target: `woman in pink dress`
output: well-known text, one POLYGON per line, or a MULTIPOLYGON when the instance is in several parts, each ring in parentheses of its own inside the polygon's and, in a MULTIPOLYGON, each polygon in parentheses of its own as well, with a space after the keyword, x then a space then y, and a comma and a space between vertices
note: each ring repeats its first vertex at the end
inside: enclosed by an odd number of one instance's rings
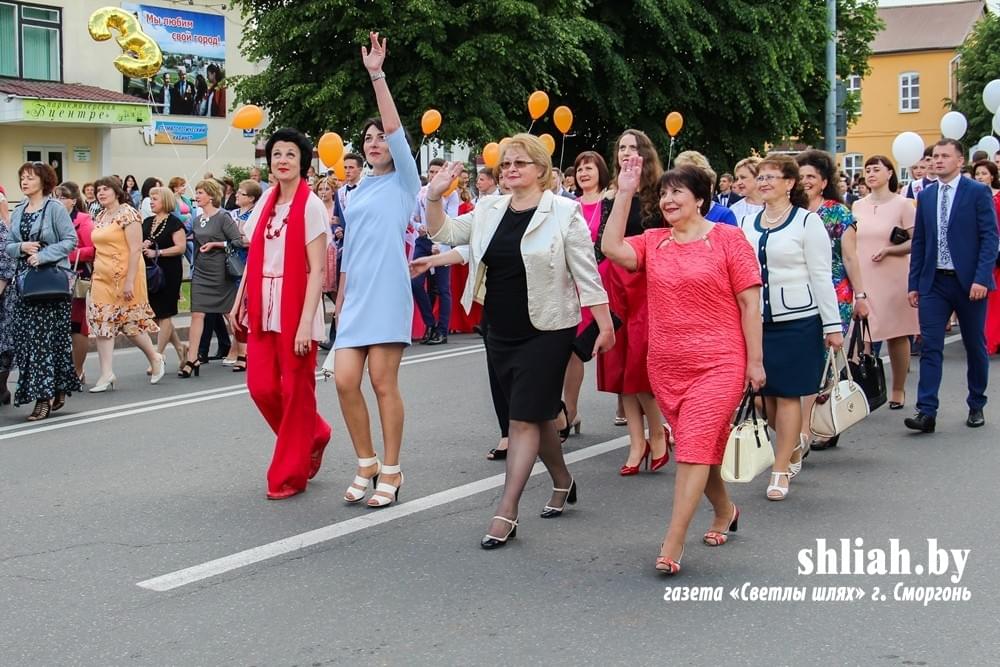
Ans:
MULTIPOLYGON (((868 321, 874 341, 887 341, 892 372, 892 392, 889 405, 890 409, 903 409, 905 401, 905 385, 910 363, 910 336, 919 334, 918 312, 907 303, 907 287, 911 241, 892 243, 893 229, 898 228, 911 235, 914 225, 915 209, 911 201, 896 193, 898 182, 893 163, 887 157, 875 155, 867 160, 864 167, 865 179, 871 194, 855 202, 852 211, 857 224, 857 253, 869 308, 868 321)), ((897 231, 897 241, 902 238, 897 231)))
POLYGON ((712 182, 706 171, 687 165, 670 170, 661 179, 659 207, 670 228, 646 230, 642 235, 624 239, 625 223, 641 171, 642 157, 629 157, 622 169, 613 210, 602 239, 602 250, 611 261, 630 272, 645 272, 650 317, 648 370, 655 397, 674 429, 677 472, 671 521, 656 562, 656 569, 668 575, 678 574, 688 528, 703 492, 714 507, 715 519, 702 541, 709 546, 722 546, 738 525, 739 509, 732 503, 720 473, 733 415, 748 384, 756 390, 764 384, 760 295, 761 277, 754 251, 739 229, 704 220, 711 206, 712 182))
MULTIPOLYGON (((602 205, 605 200, 605 192, 610 182, 610 174, 605 161, 599 153, 592 151, 586 151, 578 155, 574 164, 574 173, 580 177, 576 179, 579 202, 590 232, 592 241, 596 244, 602 218, 602 205)), ((584 365, 582 360, 574 354, 570 358, 566 371, 563 394, 565 410, 563 414, 556 420, 561 440, 565 441, 573 430, 579 434, 581 429, 581 420, 578 415, 578 401, 584 377, 584 365)), ((595 247, 599 273, 603 283, 607 285, 607 272, 610 265, 595 247)), ((582 320, 578 327, 578 336, 593 322, 593 317, 587 307, 581 310, 582 320)))

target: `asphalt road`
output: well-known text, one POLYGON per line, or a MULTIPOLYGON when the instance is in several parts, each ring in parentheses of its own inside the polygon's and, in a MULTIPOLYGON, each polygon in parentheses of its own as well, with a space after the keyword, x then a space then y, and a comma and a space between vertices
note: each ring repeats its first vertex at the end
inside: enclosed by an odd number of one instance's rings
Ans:
MULTIPOLYGON (((120 387, 109 395, 74 395, 58 417, 32 426, 23 421, 32 406, 0 410, 0 665, 232 665, 529 664, 994 665, 1000 663, 997 530, 999 413, 989 405, 985 429, 964 427, 964 355, 961 345, 948 345, 937 434, 913 435, 901 426, 904 413, 881 409, 846 435, 837 449, 813 453, 783 504, 764 499, 765 477, 733 490, 743 512, 738 533, 723 548, 710 549, 699 542, 712 517, 706 502, 696 517, 679 577, 664 579, 652 569, 671 506, 674 467, 628 479, 617 475, 625 454, 624 429, 612 425, 614 398, 596 392, 590 367, 582 400, 583 434, 567 442, 581 501, 557 521, 537 518, 549 494, 545 475, 533 477, 523 498, 518 536, 508 547, 487 553, 478 546, 499 495, 502 465, 483 458, 497 437, 479 339, 455 335, 448 346, 410 348, 400 378, 407 408, 402 503, 378 512, 341 502, 355 465, 331 382, 317 386, 321 409, 336 429, 323 469, 306 494, 279 503, 265 500, 264 474, 274 441, 236 376, 213 361, 198 379, 182 380, 170 373, 158 387, 146 384, 143 357, 128 349, 115 356, 120 387), (817 540, 863 539, 863 549, 889 549, 891 538, 910 551, 913 565, 926 563, 929 538, 941 548, 970 550, 960 581, 954 566, 942 574, 799 574, 800 550, 817 548, 817 540), (804 592, 805 600, 759 601, 756 587, 780 587, 762 594, 804 592), (840 595, 865 595, 852 601, 812 601, 827 586, 840 595), (921 587, 914 600, 895 600, 898 585, 921 587), (664 599, 703 593, 722 596, 713 602, 664 599), (921 601, 934 596, 970 599, 921 601)), ((908 403, 914 402, 916 370, 908 383, 908 403)), ((91 358, 87 375, 97 376, 96 359, 91 358)))

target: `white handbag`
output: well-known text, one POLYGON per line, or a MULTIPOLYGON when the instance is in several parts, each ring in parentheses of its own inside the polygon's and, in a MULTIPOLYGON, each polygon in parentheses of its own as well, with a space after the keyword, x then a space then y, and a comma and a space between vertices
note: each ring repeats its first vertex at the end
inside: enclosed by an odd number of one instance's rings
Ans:
POLYGON ((721 476, 724 481, 734 483, 747 483, 753 480, 758 474, 771 467, 774 462, 774 453, 768 434, 766 408, 762 411, 762 415, 758 416, 755 400, 755 394, 752 387, 748 387, 738 408, 728 440, 721 467, 721 476))
POLYGON ((853 380, 845 351, 835 352, 831 349, 828 353, 819 391, 810 416, 810 430, 817 437, 828 439, 837 436, 869 415, 870 410, 868 401, 862 387, 853 380))

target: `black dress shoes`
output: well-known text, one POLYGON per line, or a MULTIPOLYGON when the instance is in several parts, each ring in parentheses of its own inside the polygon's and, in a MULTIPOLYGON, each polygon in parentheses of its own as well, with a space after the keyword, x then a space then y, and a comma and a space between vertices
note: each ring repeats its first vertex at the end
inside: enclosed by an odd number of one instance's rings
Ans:
POLYGON ((439 332, 435 332, 433 336, 427 340, 424 344, 431 346, 446 344, 448 340, 447 336, 443 335, 439 332))
POLYGON ((913 417, 905 418, 904 423, 907 428, 925 433, 932 433, 935 431, 936 421, 934 417, 918 412, 913 417))
POLYGON ((967 427, 975 428, 983 426, 985 422, 984 414, 982 409, 971 409, 966 422, 967 427))

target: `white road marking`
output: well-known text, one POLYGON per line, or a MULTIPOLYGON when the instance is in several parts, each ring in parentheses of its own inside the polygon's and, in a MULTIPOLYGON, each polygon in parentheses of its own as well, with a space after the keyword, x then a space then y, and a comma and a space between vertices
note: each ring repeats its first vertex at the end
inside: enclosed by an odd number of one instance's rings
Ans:
MULTIPOLYGON (((369 511, 357 517, 299 534, 180 570, 139 582, 137 586, 158 592, 165 592, 254 564, 299 551, 306 548, 447 504, 502 486, 504 482, 504 474, 493 476, 425 496, 418 499, 379 510, 369 511)), ((623 436, 566 454, 566 463, 570 464, 605 454, 628 445, 629 436, 623 436)), ((532 470, 531 476, 540 474, 546 470, 541 463, 537 463, 532 470)))
MULTIPOLYGON (((248 391, 244 383, 240 384, 146 400, 127 404, 96 409, 70 415, 64 415, 50 418, 44 422, 18 424, 0 427, 0 441, 81 425, 99 422, 196 403, 247 394, 248 391)), ((486 349, 480 344, 451 350, 441 351, 404 357, 400 366, 407 366, 460 357, 482 352, 486 349)), ((316 373, 317 380, 323 380, 323 373, 316 373)))

